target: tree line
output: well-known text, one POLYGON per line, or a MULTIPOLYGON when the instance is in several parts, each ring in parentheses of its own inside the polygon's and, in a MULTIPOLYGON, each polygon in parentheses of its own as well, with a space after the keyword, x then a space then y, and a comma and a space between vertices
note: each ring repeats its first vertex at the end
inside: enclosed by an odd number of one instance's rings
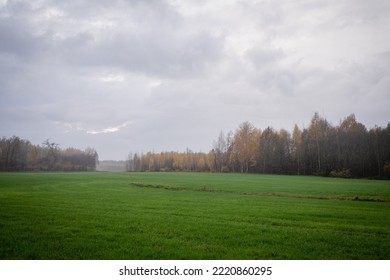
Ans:
POLYGON ((187 148, 187 151, 183 153, 175 152, 167 152, 155 153, 149 152, 145 154, 130 153, 128 157, 127 164, 127 170, 132 172, 157 171, 163 171, 167 172, 176 171, 199 172, 208 172, 210 171, 208 155, 204 153, 195 153, 187 148))
POLYGON ((390 178, 390 123, 384 128, 376 126, 368 130, 362 123, 357 121, 354 114, 349 115, 336 126, 334 126, 316 112, 307 127, 302 129, 295 125, 291 132, 284 129, 276 130, 269 126, 263 130, 254 126, 249 122, 242 123, 235 131, 225 134, 221 132, 208 153, 195 153, 190 150, 182 153, 176 152, 165 152, 157 153, 149 152, 145 154, 132 153, 128 156, 127 165, 127 171, 186 171, 209 172, 229 172, 252 173, 298 175, 314 175, 342 177, 390 178))
POLYGON ((0 139, 0 171, 95 171, 98 160, 98 153, 92 148, 88 148, 83 150, 72 148, 61 149, 58 144, 49 141, 48 139, 42 143, 42 146, 38 145, 33 145, 30 141, 15 136, 8 138, 4 137, 0 139))

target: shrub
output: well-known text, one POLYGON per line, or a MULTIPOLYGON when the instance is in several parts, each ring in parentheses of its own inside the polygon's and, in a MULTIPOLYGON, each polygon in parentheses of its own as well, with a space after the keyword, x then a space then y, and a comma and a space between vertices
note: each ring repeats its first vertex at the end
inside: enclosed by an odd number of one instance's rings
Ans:
POLYGON ((230 171, 229 167, 227 166, 223 166, 221 170, 222 173, 229 173, 230 171))
POLYGON ((329 175, 331 176, 329 177, 346 178, 350 178, 352 177, 352 173, 351 173, 350 169, 344 169, 346 168, 339 170, 332 170, 329 175))
POLYGON ((385 178, 389 179, 390 177, 390 162, 386 162, 384 165, 383 169, 385 178))

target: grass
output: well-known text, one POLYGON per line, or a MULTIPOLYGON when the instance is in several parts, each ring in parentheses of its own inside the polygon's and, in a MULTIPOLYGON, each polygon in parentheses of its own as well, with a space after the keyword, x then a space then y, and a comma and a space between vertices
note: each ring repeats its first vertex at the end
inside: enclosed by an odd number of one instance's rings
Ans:
POLYGON ((390 181, 381 181, 288 176, 192 173, 0 173, 0 259, 390 259, 390 181))

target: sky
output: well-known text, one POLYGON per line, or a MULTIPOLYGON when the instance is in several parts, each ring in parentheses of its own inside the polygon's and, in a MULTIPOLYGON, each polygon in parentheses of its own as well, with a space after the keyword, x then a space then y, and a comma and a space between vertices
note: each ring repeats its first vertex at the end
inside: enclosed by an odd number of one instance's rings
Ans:
POLYGON ((301 128, 307 127, 316 111, 334 125, 353 112, 358 121, 370 128, 376 125, 384 127, 390 120, 390 0, 259 0, 191 0, 187 1, 175 0, 67 0, 0 1, 0 137, 18 136, 39 145, 48 138, 62 147, 95 148, 101 160, 125 160, 130 152, 184 151, 188 148, 196 152, 208 152, 219 133, 233 131, 246 120, 261 129, 269 127, 291 131, 296 123, 301 128))

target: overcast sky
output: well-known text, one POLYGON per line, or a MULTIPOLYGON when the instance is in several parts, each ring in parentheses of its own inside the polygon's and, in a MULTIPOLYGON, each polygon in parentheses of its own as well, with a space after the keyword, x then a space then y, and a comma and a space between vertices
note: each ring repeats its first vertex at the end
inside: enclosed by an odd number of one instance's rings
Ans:
POLYGON ((284 128, 291 131, 296 122, 301 128, 307 126, 316 111, 334 125, 351 113, 355 113, 357 119, 369 128, 375 125, 385 127, 390 120, 390 0, 293 0, 252 1, 248 0, 195 0, 191 1, 169 0, 124 0, 120 1, 88 0, 66 0, 8 1, 0 0, 0 136, 18 136, 29 140, 34 144, 40 144, 47 138, 65 148, 70 146, 82 149, 93 146, 101 159, 126 159, 129 152, 166 151, 184 151, 187 147, 195 151, 208 152, 221 130, 225 132, 236 129, 241 122, 248 121, 262 130, 270 125, 276 129, 284 128))

